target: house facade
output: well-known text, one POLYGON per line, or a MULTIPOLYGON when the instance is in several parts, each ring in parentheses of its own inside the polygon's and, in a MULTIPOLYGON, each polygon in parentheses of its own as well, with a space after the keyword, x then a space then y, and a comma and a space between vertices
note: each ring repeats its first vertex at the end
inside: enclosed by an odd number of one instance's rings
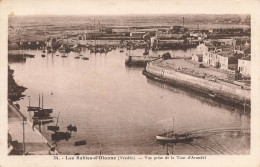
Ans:
POLYGON ((198 62, 203 62, 203 54, 196 54, 192 55, 192 60, 198 62))
POLYGON ((238 59, 238 72, 239 70, 241 74, 247 76, 251 76, 251 62, 249 58, 245 59, 238 59))

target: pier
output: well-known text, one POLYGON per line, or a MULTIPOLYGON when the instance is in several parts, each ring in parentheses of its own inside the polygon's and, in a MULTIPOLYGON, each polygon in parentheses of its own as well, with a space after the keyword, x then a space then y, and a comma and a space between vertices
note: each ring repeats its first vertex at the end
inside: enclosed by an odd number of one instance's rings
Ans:
POLYGON ((183 60, 178 60, 167 60, 165 61, 161 60, 157 60, 149 62, 143 72, 143 74, 149 78, 166 83, 177 86, 187 88, 194 91, 224 102, 227 101, 231 104, 235 104, 241 106, 246 105, 250 106, 251 102, 250 95, 250 90, 242 89, 241 85, 232 82, 228 82, 225 78, 225 74, 215 71, 207 70, 199 68, 190 69, 187 62, 183 60), (245 105, 245 100, 247 102, 245 105))
POLYGON ((9 101, 8 104, 8 133, 9 133, 11 137, 11 141, 10 142, 14 150, 10 150, 9 154, 12 155, 21 155, 19 154, 28 155, 49 155, 49 151, 51 147, 51 145, 43 135, 35 128, 33 128, 32 124, 21 112, 13 103, 9 101))

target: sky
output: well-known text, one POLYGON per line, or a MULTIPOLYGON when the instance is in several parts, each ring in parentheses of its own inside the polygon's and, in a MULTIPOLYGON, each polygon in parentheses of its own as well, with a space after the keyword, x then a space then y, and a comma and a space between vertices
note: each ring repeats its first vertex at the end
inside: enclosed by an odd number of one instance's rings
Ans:
POLYGON ((252 0, 247 1, 243 0, 221 0, 217 1, 211 0, 130 0, 65 0, 0 0, 0 4, 2 9, 3 9, 8 13, 14 12, 15 15, 103 15, 126 14, 159 14, 194 13, 202 14, 206 13, 217 14, 235 14, 239 13, 244 14, 248 14, 250 11, 250 9, 256 1, 252 0))

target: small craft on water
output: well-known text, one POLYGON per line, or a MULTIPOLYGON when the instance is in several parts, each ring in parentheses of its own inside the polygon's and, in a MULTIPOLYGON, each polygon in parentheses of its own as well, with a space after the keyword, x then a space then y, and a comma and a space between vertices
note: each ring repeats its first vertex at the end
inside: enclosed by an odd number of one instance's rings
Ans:
POLYGON ((39 107, 27 106, 28 110, 27 108, 27 111, 36 111, 42 109, 39 107))
POLYGON ((80 59, 85 60, 89 60, 89 58, 87 57, 83 57, 80 59))
POLYGON ((47 129, 51 131, 55 131, 54 132, 59 130, 59 126, 47 126, 47 129))
POLYGON ((86 140, 80 140, 82 141, 77 141, 73 144, 76 146, 86 145, 87 141, 86 143, 86 140))
POLYGON ((37 111, 34 111, 34 118, 42 118, 50 116, 50 115, 53 111, 53 109, 41 109, 37 111))
POLYGON ((194 136, 190 134, 187 133, 183 134, 177 134, 172 131, 170 132, 169 132, 162 134, 156 135, 156 137, 157 141, 167 143, 175 143, 188 142, 193 141, 194 136))
POLYGON ((39 96, 39 107, 34 107, 28 106, 28 111, 34 111, 34 113, 33 118, 35 119, 39 118, 43 118, 50 117, 50 115, 53 111, 53 109, 43 108, 43 93, 42 96, 42 105, 40 108, 40 93, 39 96))
POLYGON ((71 133, 69 132, 58 132, 56 131, 55 133, 51 135, 52 141, 57 141, 64 140, 68 141, 71 137, 71 133))
POLYGON ((174 132, 174 118, 173 121, 173 129, 172 131, 161 134, 156 135, 156 138, 158 142, 165 143, 178 143, 185 142, 183 143, 193 141, 194 136, 192 134, 188 133, 178 134, 174 132))
POLYGON ((209 96, 213 98, 217 97, 216 96, 216 93, 211 92, 207 94, 209 95, 209 96))
POLYGON ((67 126, 67 130, 70 131, 77 131, 77 127, 75 125, 73 126, 70 124, 71 125, 67 126))

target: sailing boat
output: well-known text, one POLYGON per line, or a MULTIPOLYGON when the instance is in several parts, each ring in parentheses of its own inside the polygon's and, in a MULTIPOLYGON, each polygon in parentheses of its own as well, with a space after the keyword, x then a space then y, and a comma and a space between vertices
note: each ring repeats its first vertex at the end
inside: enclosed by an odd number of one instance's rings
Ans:
POLYGON ((60 112, 59 113, 59 114, 57 118, 57 121, 55 126, 49 126, 47 127, 49 131, 50 130, 54 132, 58 131, 59 129, 58 123, 60 112))
POLYGON ((186 142, 192 141, 194 137, 192 134, 184 133, 186 134, 178 134, 174 132, 174 118, 173 120, 173 129, 172 131, 161 134, 156 135, 156 137, 157 141, 165 143, 171 143, 186 142))
POLYGON ((39 97, 39 107, 34 106, 30 106, 30 96, 29 99, 29 106, 27 106, 27 111, 36 111, 41 109, 40 106, 40 94, 39 97))
MULTIPOLYGON (((54 118, 49 115, 53 112, 53 109, 44 109, 43 106, 43 93, 42 95, 42 108, 38 109, 40 110, 34 111, 34 114, 33 119, 49 119, 47 118, 51 119, 54 118)), ((39 108, 40 106, 40 94, 39 96, 39 108)))

